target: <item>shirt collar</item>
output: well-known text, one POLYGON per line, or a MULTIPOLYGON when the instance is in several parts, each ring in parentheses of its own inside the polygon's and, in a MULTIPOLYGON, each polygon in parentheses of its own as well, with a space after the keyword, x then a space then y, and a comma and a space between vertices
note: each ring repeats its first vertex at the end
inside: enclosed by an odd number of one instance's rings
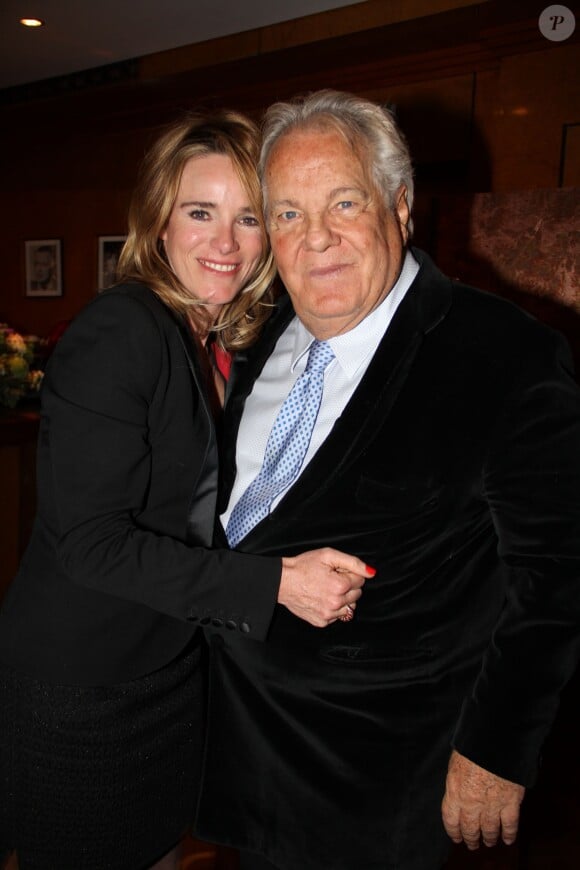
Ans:
MULTIPOLYGON (((348 378, 354 377, 360 367, 374 354, 392 319, 398 306, 413 282, 419 270, 419 265, 411 253, 407 250, 398 279, 383 301, 352 330, 328 340, 338 362, 348 378)), ((292 355, 291 372, 295 369, 298 363, 308 351, 315 338, 296 317, 294 319, 294 344, 292 355)))

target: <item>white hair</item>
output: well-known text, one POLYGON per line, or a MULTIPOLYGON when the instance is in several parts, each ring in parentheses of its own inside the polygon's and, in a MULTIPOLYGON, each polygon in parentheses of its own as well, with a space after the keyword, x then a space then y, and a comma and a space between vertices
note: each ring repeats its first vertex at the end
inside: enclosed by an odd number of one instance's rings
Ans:
MULTIPOLYGON (((362 160, 370 160, 370 176, 386 207, 391 211, 395 206, 396 195, 403 184, 406 188, 409 213, 412 209, 414 188, 411 158, 405 138, 398 126, 392 112, 387 108, 351 94, 326 89, 286 102, 277 102, 266 111, 262 126, 262 143, 259 166, 264 198, 264 208, 268 209, 268 194, 265 174, 269 157, 276 142, 296 128, 317 128, 332 127, 342 134, 362 160)), ((407 229, 412 232, 412 222, 410 218, 407 229)))

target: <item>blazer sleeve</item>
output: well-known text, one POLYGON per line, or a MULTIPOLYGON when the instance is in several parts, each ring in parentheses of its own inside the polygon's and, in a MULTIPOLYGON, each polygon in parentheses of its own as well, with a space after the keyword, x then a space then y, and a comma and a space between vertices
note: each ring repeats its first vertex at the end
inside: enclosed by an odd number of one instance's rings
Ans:
POLYGON ((572 376, 568 349, 561 337, 538 326, 535 341, 522 349, 521 365, 498 421, 486 464, 484 486, 497 535, 499 556, 507 564, 510 578, 505 605, 470 697, 465 700, 454 739, 454 748, 483 767, 512 781, 529 786, 534 781, 542 744, 554 719, 561 690, 574 673, 578 658, 580 629, 580 391, 572 376))
MULTIPOLYGON (((275 605, 281 573, 281 559, 187 545, 186 539, 159 529, 146 528, 137 520, 148 501, 155 497, 150 491, 156 452, 151 433, 151 407, 164 404, 160 392, 169 389, 167 342, 162 327, 150 307, 136 297, 113 292, 95 300, 72 323, 51 357, 43 387, 43 427, 41 455, 49 456, 40 493, 40 514, 51 519, 60 562, 71 581, 115 596, 132 600, 179 619, 207 622, 210 615, 219 613, 242 621, 253 637, 260 639, 266 635, 275 605)), ((154 438, 171 439, 171 429, 156 428, 154 438)), ((184 526, 188 503, 183 506, 184 526)), ((173 493, 163 494, 169 502, 173 493)))

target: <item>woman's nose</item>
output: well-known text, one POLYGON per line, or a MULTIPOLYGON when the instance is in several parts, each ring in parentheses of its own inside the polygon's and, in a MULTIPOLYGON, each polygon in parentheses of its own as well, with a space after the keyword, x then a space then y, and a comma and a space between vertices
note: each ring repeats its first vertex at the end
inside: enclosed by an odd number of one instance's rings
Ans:
POLYGON ((239 244, 237 240, 234 228, 230 225, 225 224, 216 228, 216 232, 212 241, 213 245, 220 253, 225 254, 230 253, 239 249, 239 244))

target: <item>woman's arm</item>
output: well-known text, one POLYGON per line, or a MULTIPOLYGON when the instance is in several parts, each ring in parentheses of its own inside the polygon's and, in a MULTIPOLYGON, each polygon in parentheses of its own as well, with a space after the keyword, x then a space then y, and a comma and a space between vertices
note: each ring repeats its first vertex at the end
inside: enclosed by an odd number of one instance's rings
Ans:
MULTIPOLYGON (((185 524, 189 498, 188 481, 184 480, 183 538, 165 529, 146 526, 140 519, 152 514, 152 500, 167 499, 167 511, 177 495, 166 483, 164 491, 156 474, 157 450, 171 453, 172 428, 154 428, 151 408, 159 407, 160 391, 167 390, 167 339, 151 308, 135 297, 113 292, 94 301, 71 325, 52 356, 43 388, 44 430, 47 441, 41 452, 50 467, 44 470, 46 516, 52 516, 60 561, 72 581, 109 594, 136 601, 180 619, 245 623, 253 637, 265 637, 279 593, 282 570, 281 559, 187 545, 185 538, 185 524)), ((337 617, 351 582, 361 585, 362 578, 340 573, 335 569, 363 566, 361 562, 328 550, 285 571, 285 594, 292 607, 299 595, 310 600, 311 620, 324 625, 337 617)), ((202 450, 204 445, 191 443, 191 451, 202 450)), ((164 505, 155 503, 154 507, 162 517, 164 505)))

